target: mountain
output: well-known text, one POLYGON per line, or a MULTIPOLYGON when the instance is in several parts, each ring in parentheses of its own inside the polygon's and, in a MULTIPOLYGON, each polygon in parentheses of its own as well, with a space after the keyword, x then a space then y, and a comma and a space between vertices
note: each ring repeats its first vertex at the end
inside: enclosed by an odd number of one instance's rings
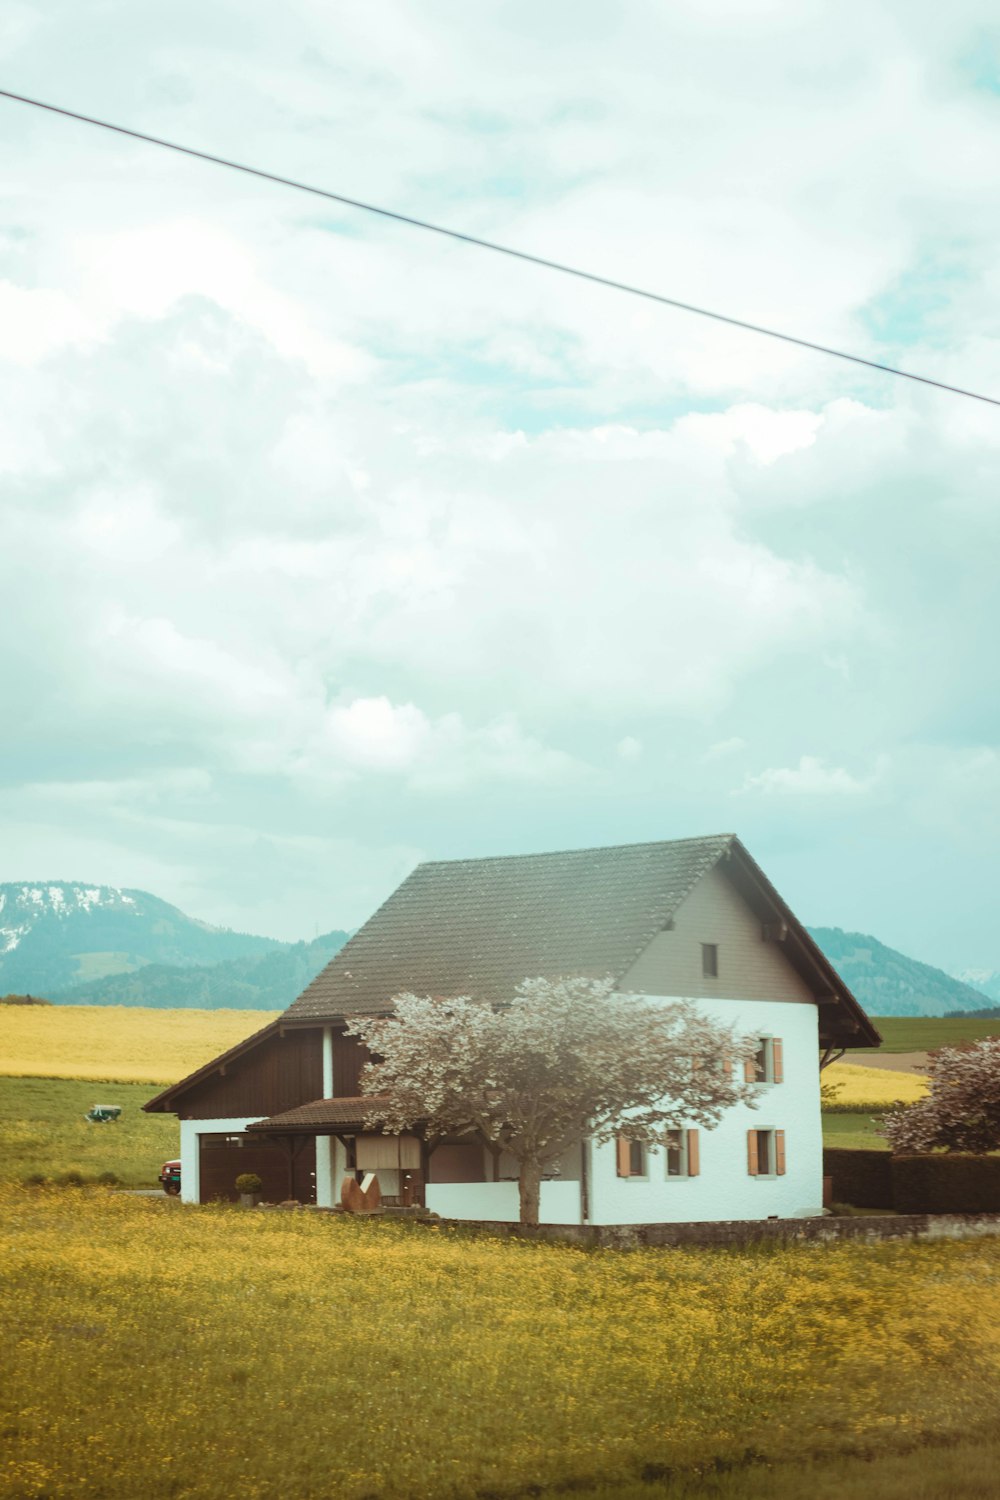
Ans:
MULTIPOLYGON (((73 882, 0 883, 0 995, 9 992, 46 996, 64 1004, 128 1005, 173 1008, 284 1009, 347 941, 347 934, 336 930, 312 941, 293 944, 217 928, 192 918, 148 892, 73 882)), ((809 932, 864 1006, 873 1015, 940 1015, 979 1009, 1000 998, 1000 974, 968 973, 959 979, 903 955, 869 935, 815 926, 809 932)))
POLYGON ((56 997, 73 986, 112 974, 134 972, 147 965, 195 966, 214 965, 228 960, 261 957, 287 946, 272 939, 231 932, 196 920, 148 892, 73 882, 0 883, 0 992, 19 991, 56 997))
POLYGON ((956 977, 995 1002, 1000 1003, 1000 971, 991 971, 979 969, 971 969, 960 973, 956 977))
POLYGON ((336 930, 312 941, 286 945, 263 955, 231 959, 209 966, 146 965, 136 972, 116 974, 70 988, 58 995, 59 1004, 117 1005, 159 1008, 242 1009, 279 1010, 287 1007, 345 943, 349 934, 336 930))
POLYGON ((845 932, 838 928, 809 927, 810 934, 867 1011, 874 1016, 944 1016, 956 1011, 976 1010, 988 1002, 988 992, 953 977, 941 970, 908 957, 866 934, 845 932))

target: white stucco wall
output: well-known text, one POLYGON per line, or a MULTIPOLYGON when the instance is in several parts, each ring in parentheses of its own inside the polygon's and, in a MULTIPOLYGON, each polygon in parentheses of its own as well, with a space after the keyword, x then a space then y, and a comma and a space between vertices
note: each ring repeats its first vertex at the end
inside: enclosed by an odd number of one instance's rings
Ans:
MULTIPOLYGON (((426 1187, 426 1207, 446 1218, 503 1222, 517 1222, 520 1216, 518 1183, 514 1181, 471 1183, 429 1183, 426 1187)), ((540 1195, 540 1222, 555 1224, 580 1224, 580 1184, 576 1181, 542 1181, 540 1195)))
POLYGON ((200 1160, 199 1135, 204 1134, 241 1134, 248 1126, 264 1116, 194 1120, 180 1120, 181 1199, 185 1202, 198 1203, 200 1199, 200 1160))
POLYGON ((818 1013, 814 1004, 706 999, 695 1002, 701 1012, 753 1035, 781 1037, 784 1055, 784 1082, 758 1086, 759 1107, 735 1106, 713 1130, 699 1129, 700 1174, 691 1179, 666 1179, 664 1153, 650 1148, 645 1178, 618 1178, 614 1142, 591 1148, 590 1221, 595 1224, 651 1223, 809 1216, 822 1212, 822 1144, 818 1057, 818 1013), (747 1132, 751 1129, 780 1129, 785 1131, 786 1169, 784 1176, 751 1177, 747 1169, 747 1132))

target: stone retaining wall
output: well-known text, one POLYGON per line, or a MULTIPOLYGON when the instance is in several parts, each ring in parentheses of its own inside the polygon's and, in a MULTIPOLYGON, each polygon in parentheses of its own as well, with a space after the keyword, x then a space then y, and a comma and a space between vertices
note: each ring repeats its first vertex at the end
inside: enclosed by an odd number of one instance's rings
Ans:
POLYGON ((469 1229, 474 1227, 494 1235, 611 1248, 747 1245, 764 1242, 793 1243, 825 1243, 848 1240, 965 1238, 1000 1234, 1000 1214, 976 1215, 945 1215, 913 1214, 901 1215, 836 1217, 832 1216, 759 1221, 734 1221, 612 1226, 544 1225, 533 1228, 502 1222, 443 1221, 469 1229))

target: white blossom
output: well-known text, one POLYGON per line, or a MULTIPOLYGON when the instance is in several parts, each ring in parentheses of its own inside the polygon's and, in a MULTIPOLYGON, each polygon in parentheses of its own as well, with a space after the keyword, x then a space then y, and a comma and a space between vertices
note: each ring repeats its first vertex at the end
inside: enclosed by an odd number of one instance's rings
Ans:
POLYGON ((489 1145, 509 1152, 519 1163, 522 1222, 537 1222, 540 1171, 581 1138, 604 1143, 623 1131, 632 1138, 656 1145, 681 1124, 712 1128, 733 1103, 754 1101, 755 1087, 744 1082, 743 1062, 753 1054, 758 1042, 705 1017, 689 1001, 665 1004, 617 992, 610 977, 523 980, 507 1005, 495 1007, 464 996, 449 998, 396 995, 389 1018, 358 1017, 348 1022, 349 1034, 359 1035, 375 1059, 362 1071, 362 1090, 373 1097, 368 1123, 395 1133, 421 1125, 429 1137, 478 1133, 489 1145))
POLYGON ((964 1047, 942 1048, 931 1054, 929 1069, 930 1091, 924 1099, 885 1115, 881 1133, 887 1137, 894 1153, 925 1153, 937 1148, 981 1154, 1000 1149, 1000 1038, 985 1038, 964 1047))

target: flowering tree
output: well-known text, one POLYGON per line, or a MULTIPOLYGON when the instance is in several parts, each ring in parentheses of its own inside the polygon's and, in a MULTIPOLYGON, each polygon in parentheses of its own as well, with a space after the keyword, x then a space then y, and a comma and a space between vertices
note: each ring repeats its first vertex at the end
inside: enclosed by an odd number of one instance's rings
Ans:
POLYGON ((887 1137, 894 1153, 924 1153, 936 1148, 981 1154, 1000 1149, 1000 1038, 987 1038, 965 1047, 940 1049, 931 1055, 929 1074, 930 1089, 927 1097, 885 1115, 881 1133, 887 1137))
POLYGON ((489 1143, 508 1152, 518 1161, 521 1223, 538 1223, 541 1172, 569 1146, 585 1136, 604 1143, 626 1126, 630 1138, 662 1144, 668 1131, 688 1121, 712 1128, 731 1104, 753 1101, 755 1089, 744 1082, 743 1064, 759 1044, 705 1018, 689 1003, 658 1004, 615 992, 613 979, 538 979, 521 982, 509 1004, 498 1008, 463 997, 447 999, 397 995, 391 1019, 355 1018, 348 1022, 349 1034, 359 1035, 376 1059, 363 1069, 361 1087, 373 1097, 367 1123, 398 1133, 421 1122, 430 1134, 478 1133, 489 1143))

